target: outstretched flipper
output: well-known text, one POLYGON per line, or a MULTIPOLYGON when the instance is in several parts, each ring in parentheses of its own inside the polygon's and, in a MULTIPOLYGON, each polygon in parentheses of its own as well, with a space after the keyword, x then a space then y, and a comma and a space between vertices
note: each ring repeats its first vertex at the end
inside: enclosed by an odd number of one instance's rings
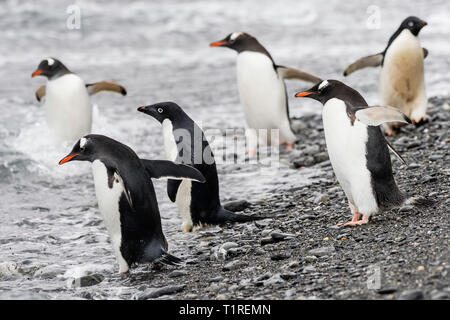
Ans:
POLYGON ((310 82, 315 84, 322 81, 320 78, 306 72, 304 72, 298 69, 286 67, 284 66, 276 66, 277 71, 280 76, 284 79, 296 79, 310 82))
POLYGON ((43 85, 41 86, 37 89, 35 93, 36 99, 40 102, 45 95, 46 93, 46 87, 47 86, 43 85))
POLYGON ((204 177, 201 172, 194 168, 190 166, 182 164, 175 163, 171 161, 163 160, 149 160, 141 159, 142 162, 145 168, 152 178, 159 179, 163 178, 180 180, 184 179, 188 179, 203 183, 206 181, 204 177))
POLYGON ((119 93, 123 95, 126 95, 126 89, 122 86, 114 82, 106 81, 103 81, 99 82, 90 84, 86 84, 86 88, 87 88, 89 95, 92 95, 102 91, 110 91, 119 93))
POLYGON ((391 107, 383 106, 372 106, 370 107, 363 107, 356 111, 355 114, 356 119, 367 125, 372 126, 378 126, 384 123, 389 122, 393 122, 412 123, 410 119, 404 114, 397 109, 391 107))
POLYGON ((379 53, 361 58, 347 67, 343 74, 345 76, 346 76, 355 71, 368 67, 375 67, 380 66, 383 60, 384 53, 379 53))
MULTIPOLYGON (((384 51, 380 53, 368 56, 358 59, 358 60, 347 67, 343 74, 345 76, 347 76, 352 73, 358 70, 368 67, 377 67, 381 65, 383 60, 384 55, 384 51)), ((424 60, 428 55, 428 51, 426 48, 422 48, 423 50, 424 60)))

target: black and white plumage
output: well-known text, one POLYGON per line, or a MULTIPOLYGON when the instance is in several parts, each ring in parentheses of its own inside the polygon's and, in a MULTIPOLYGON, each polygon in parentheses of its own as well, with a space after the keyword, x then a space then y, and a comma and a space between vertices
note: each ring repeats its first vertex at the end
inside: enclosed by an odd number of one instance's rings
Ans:
POLYGON ((187 232, 192 231, 194 226, 210 224, 222 224, 228 222, 245 222, 264 218, 237 214, 223 208, 220 201, 219 192, 219 184, 214 156, 202 130, 197 125, 175 102, 164 102, 138 108, 138 111, 148 114, 160 122, 163 127, 164 145, 167 159, 190 165, 200 171, 205 178, 205 184, 187 180, 169 180, 167 186, 168 195, 172 202, 176 202, 182 216, 182 229, 187 232))
MULTIPOLYGON (((367 67, 374 67, 381 66, 380 79, 380 92, 381 104, 398 108, 401 112, 405 114, 415 123, 420 123, 428 120, 427 109, 427 101, 424 77, 424 59, 428 54, 428 50, 421 47, 418 36, 419 32, 428 23, 416 17, 412 16, 404 20, 394 34, 390 37, 387 46, 383 52, 377 54, 362 58, 352 64, 345 70, 344 75, 346 76, 355 71, 367 67)), ((402 125, 399 123, 393 123, 386 126, 386 133, 391 135, 395 134, 395 128, 402 125)))
POLYGON ((32 73, 32 77, 39 76, 44 76, 48 78, 47 84, 38 88, 36 92, 36 97, 40 102, 45 96, 45 104, 46 122, 49 129, 52 134, 57 140, 72 143, 91 132, 92 122, 92 107, 89 96, 101 91, 111 91, 126 95, 126 89, 116 83, 104 81, 90 84, 86 84, 82 78, 69 70, 62 62, 54 58, 49 58, 41 61, 36 71, 32 73))
MULTIPOLYGON (((287 148, 291 149, 296 137, 290 126, 288 101, 284 79, 297 79, 314 83, 320 82, 320 78, 297 69, 281 66, 276 64, 269 53, 259 42, 255 37, 243 32, 234 32, 221 41, 211 43, 211 47, 226 47, 234 50, 238 53, 237 60, 237 80, 241 104, 243 106, 247 129, 247 136, 249 143, 249 153, 251 156, 255 154, 258 142, 259 138, 256 130, 263 129, 267 130, 274 129, 279 129, 280 144, 287 144, 287 148)), ((270 138, 270 133, 266 135, 270 138)), ((261 143, 265 143, 265 141, 259 141, 261 143)))
POLYGON ((102 135, 87 135, 79 140, 74 146, 70 154, 60 161, 60 164, 75 160, 92 162, 93 175, 98 206, 110 236, 112 245, 119 265, 120 273, 127 272, 134 263, 148 263, 156 260, 171 264, 181 262, 178 258, 167 253, 168 244, 162 230, 161 221, 157 200, 151 178, 160 178, 165 177, 194 179, 199 182, 205 180, 199 171, 189 166, 161 160, 156 161, 140 159, 131 148, 117 141, 102 135))
POLYGON ((390 156, 387 143, 379 125, 383 123, 394 122, 411 123, 410 119, 396 109, 382 106, 369 107, 363 97, 355 90, 336 80, 325 80, 305 92, 297 93, 295 97, 308 97, 323 103, 323 123, 327 148, 331 163, 336 176, 348 199, 353 216, 353 220, 345 225, 355 225, 369 222, 369 217, 379 211, 398 206, 407 201, 413 204, 426 203, 415 199, 407 199, 398 188, 393 176, 390 156))

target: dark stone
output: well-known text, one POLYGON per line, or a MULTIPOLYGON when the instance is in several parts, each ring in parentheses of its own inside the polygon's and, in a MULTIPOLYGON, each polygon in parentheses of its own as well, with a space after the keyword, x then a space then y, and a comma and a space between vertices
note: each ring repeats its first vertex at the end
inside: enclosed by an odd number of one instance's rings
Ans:
POLYGON ((424 299, 424 295, 423 292, 419 289, 413 289, 411 290, 407 290, 402 292, 399 297, 398 299, 401 300, 422 300, 424 299))
POLYGON ((237 200, 239 201, 234 201, 224 204, 224 208, 227 210, 234 212, 237 212, 242 211, 247 208, 251 206, 251 203, 245 200, 237 200))
POLYGON ((172 286, 167 286, 155 289, 152 289, 139 295, 135 297, 135 299, 140 300, 145 300, 157 298, 164 295, 170 295, 183 291, 185 287, 185 285, 174 285, 172 286))
POLYGON ((85 287, 92 286, 96 285, 100 283, 104 280, 104 276, 103 276, 100 274, 91 274, 93 275, 89 275, 74 279, 73 282, 74 286, 79 287, 85 287))

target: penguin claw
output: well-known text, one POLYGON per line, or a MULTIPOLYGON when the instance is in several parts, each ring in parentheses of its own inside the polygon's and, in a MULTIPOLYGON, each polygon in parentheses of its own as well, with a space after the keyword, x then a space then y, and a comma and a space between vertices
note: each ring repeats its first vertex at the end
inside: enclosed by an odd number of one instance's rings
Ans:
POLYGON ((185 226, 183 230, 183 231, 187 233, 192 232, 193 228, 192 226, 185 226))

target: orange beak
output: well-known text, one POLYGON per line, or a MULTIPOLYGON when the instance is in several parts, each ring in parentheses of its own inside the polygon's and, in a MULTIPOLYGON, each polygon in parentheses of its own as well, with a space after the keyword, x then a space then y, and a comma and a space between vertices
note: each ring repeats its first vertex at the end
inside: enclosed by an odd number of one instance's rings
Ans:
POLYGON ((59 165, 61 165, 72 160, 75 157, 79 155, 79 153, 71 155, 69 155, 63 159, 59 162, 59 165))
POLYGON ((307 96, 313 94, 314 94, 314 92, 310 92, 306 91, 304 92, 300 92, 295 95, 295 97, 299 97, 298 98, 307 96))
POLYGON ((225 41, 217 41, 219 42, 214 42, 210 44, 210 47, 217 47, 222 46, 227 44, 227 42, 225 41))
POLYGON ((45 72, 42 70, 36 70, 32 75, 32 77, 38 76, 42 74, 43 73, 45 72))

